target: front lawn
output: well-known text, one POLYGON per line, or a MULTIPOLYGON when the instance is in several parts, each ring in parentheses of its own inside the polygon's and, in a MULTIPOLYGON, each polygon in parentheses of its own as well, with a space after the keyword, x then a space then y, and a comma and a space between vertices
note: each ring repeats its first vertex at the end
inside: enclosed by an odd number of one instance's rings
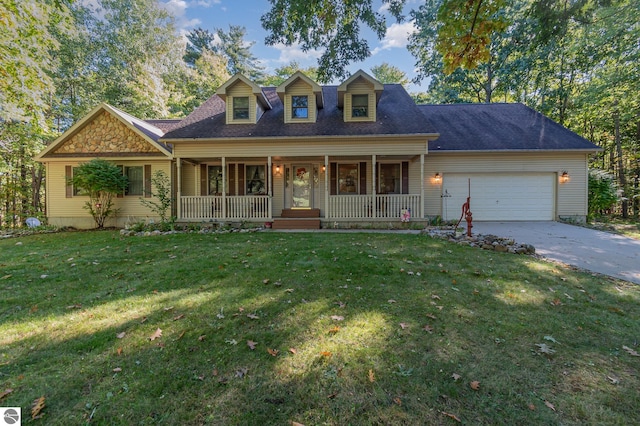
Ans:
POLYGON ((522 256, 490 252, 452 244, 423 235, 360 233, 284 233, 182 234, 147 237, 122 237, 115 231, 50 234, 0 240, 0 407, 21 406, 25 424, 69 425, 94 424, 137 425, 159 424, 172 425, 308 425, 525 424, 640 424, 640 292, 638 286, 522 256))

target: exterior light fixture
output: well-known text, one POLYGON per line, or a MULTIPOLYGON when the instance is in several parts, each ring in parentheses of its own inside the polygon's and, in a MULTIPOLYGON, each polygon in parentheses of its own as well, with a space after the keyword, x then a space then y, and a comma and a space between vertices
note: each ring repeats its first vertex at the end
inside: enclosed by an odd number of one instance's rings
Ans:
POLYGON ((281 176, 281 169, 279 165, 276 165, 275 171, 275 175, 277 176, 281 176))
POLYGON ((569 182, 570 178, 570 177, 567 171, 563 171, 561 175, 560 176, 560 181, 561 183, 565 183, 569 182))
POLYGON ((442 180, 442 178, 440 174, 441 173, 436 173, 434 176, 434 181, 436 184, 440 184, 442 180))
POLYGON ((324 173, 326 171, 326 167, 327 166, 323 165, 321 171, 322 169, 322 173, 324 173))

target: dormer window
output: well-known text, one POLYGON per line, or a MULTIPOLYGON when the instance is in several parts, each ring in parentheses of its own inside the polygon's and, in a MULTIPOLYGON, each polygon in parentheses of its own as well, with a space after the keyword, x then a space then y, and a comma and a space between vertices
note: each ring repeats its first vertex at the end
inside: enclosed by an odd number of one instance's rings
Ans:
POLYGON ((352 117, 368 117, 369 95, 365 94, 361 94, 355 95, 355 93, 352 97, 352 117))
POLYGON ((292 118, 306 119, 309 117, 308 100, 308 96, 291 96, 292 104, 292 118))
POLYGON ((249 119, 249 97, 233 97, 233 115, 234 119, 249 119))

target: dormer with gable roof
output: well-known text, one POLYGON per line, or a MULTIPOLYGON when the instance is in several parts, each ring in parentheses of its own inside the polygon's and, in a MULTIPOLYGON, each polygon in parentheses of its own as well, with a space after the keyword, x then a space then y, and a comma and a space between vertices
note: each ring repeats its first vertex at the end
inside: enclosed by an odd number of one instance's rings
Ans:
POLYGON ((217 89, 216 93, 226 104, 226 124, 256 124, 264 112, 272 107, 261 88, 243 75, 238 73, 232 77, 217 89))
POLYGON ((277 94, 284 106, 284 123, 312 123, 316 122, 318 110, 323 108, 324 101, 321 87, 315 82, 298 70, 297 72, 275 89, 277 94))
POLYGON ((363 71, 359 70, 338 87, 338 107, 343 109, 344 122, 376 122, 377 105, 384 88, 382 84, 374 78, 363 71))

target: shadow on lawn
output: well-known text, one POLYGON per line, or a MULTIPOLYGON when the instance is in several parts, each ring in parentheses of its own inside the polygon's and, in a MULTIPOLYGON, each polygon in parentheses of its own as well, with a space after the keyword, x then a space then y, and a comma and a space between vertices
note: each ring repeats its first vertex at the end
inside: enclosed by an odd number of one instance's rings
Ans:
MULTIPOLYGON (((47 424, 81 424, 90 419, 97 424, 285 424, 292 421, 309 424, 446 424, 453 420, 442 412, 457 414, 470 424, 573 423, 636 417, 638 377, 620 378, 620 384, 606 383, 607 378, 633 366, 613 351, 638 329, 638 295, 621 297, 615 281, 603 280, 597 285, 578 274, 528 258, 479 252, 416 236, 387 241, 385 236, 364 235, 314 240, 312 236, 261 236, 200 239, 188 253, 171 247, 186 245, 186 237, 119 242, 117 254, 136 252, 140 278, 128 280, 126 255, 100 257, 96 275, 121 277, 92 283, 87 296, 61 294, 66 285, 62 280, 52 283, 58 296, 34 312, 21 311, 3 316, 1 326, 10 331, 32 321, 37 327, 20 331, 3 347, 8 359, 0 368, 6 386, 15 390, 2 404, 21 405, 26 413, 32 401, 42 395, 47 397, 47 424), (190 256, 201 271, 189 270, 189 266, 164 267, 179 255, 190 256), (536 343, 554 346, 555 354, 540 354, 536 343), (557 413, 543 406, 544 399, 556 404, 557 413), (65 334, 65 321, 70 329, 82 324, 79 332, 65 334), (148 339, 158 327, 163 331, 160 339, 148 339), (469 382, 480 381, 481 391, 470 389, 469 382), (66 310, 73 302, 83 305, 80 310, 66 310), (247 340, 258 342, 254 351, 248 347, 247 340), (266 349, 279 350, 275 357, 266 349)), ((95 259, 103 252, 87 250, 86 257, 95 259)))

